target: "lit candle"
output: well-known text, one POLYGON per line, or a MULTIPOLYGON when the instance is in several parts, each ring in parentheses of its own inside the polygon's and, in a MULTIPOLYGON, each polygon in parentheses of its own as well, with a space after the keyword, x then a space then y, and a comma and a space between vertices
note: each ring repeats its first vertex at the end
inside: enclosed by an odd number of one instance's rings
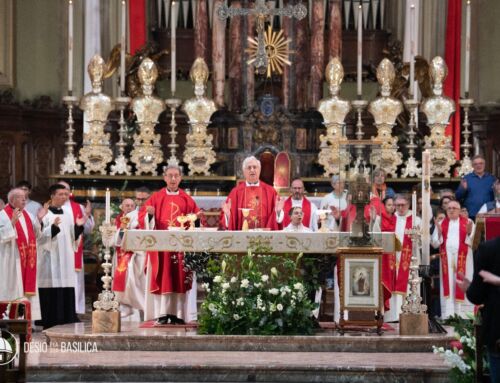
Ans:
POLYGON ((69 0, 68 13, 68 91, 70 95, 72 93, 73 83, 73 1, 69 0))
POLYGON ((357 94, 359 100, 362 96, 362 46, 363 34, 362 30, 363 26, 362 6, 363 5, 359 4, 358 9, 358 19, 357 26, 358 30, 357 49, 357 94))
POLYGON ((431 164, 430 151, 428 149, 422 153, 422 223, 422 265, 430 265, 430 221, 432 214, 431 215, 430 195, 431 191, 430 184, 430 168, 431 164))
POLYGON ((410 10, 410 64, 409 85, 409 89, 410 99, 412 98, 411 95, 415 94, 414 89, 415 65, 415 59, 414 61, 415 53, 415 5, 411 3, 410 10))
POLYGON ((120 89, 123 96, 125 89, 125 64, 126 42, 126 1, 122 0, 121 9, 121 45, 120 68, 120 89))
POLYGON ((175 95, 176 87, 176 23, 177 19, 176 8, 177 6, 176 1, 172 1, 171 16, 171 92, 173 97, 175 95))
POLYGON ((105 194, 105 223, 110 223, 111 212, 110 203, 110 192, 109 188, 107 188, 105 194))
POLYGON ((470 37, 471 31, 470 33, 471 27, 471 7, 470 0, 467 0, 466 5, 466 28, 465 51, 465 75, 464 86, 465 98, 468 98, 469 91, 470 71, 470 37))
POLYGON ((415 190, 412 195, 412 226, 415 226, 416 221, 417 203, 417 196, 415 190))

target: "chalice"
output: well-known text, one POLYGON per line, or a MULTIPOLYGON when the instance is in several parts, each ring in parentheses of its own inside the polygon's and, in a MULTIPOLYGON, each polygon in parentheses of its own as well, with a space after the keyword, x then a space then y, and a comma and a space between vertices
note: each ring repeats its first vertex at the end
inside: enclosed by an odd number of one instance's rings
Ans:
POLYGON ((197 214, 193 213, 190 213, 189 215, 188 213, 186 217, 190 224, 188 230, 193 230, 195 227, 195 221, 198 219, 197 214))
POLYGON ((185 229, 185 226, 184 226, 187 221, 188 221, 188 217, 183 215, 181 215, 177 217, 177 220, 180 224, 182 229, 185 229))
POLYGON ((321 226, 319 230, 317 231, 322 232, 327 232, 328 230, 326 222, 329 213, 330 215, 331 211, 326 209, 318 209, 317 212, 318 215, 321 223, 321 226))
POLYGON ((249 229, 248 218, 249 214, 252 209, 248 208, 240 208, 241 212, 242 212, 243 218, 242 231, 248 231, 249 229))

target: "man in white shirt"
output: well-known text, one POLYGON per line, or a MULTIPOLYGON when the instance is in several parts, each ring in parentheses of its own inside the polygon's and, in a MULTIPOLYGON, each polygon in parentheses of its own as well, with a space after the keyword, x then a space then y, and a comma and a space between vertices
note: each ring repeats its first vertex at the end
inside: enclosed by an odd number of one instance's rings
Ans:
POLYGON ((332 214, 328 214, 326 223, 327 227, 331 230, 339 230, 339 224, 338 222, 343 212, 345 213, 348 207, 347 192, 344 190, 345 184, 344 180, 340 178, 337 174, 332 177, 331 183, 333 190, 328 194, 324 196, 320 203, 320 210, 330 210, 332 214))
POLYGON ((290 232, 309 232, 313 231, 310 228, 303 225, 303 212, 301 207, 295 206, 297 207, 293 207, 289 210, 288 214, 290 218, 290 222, 283 230, 283 231, 290 232))

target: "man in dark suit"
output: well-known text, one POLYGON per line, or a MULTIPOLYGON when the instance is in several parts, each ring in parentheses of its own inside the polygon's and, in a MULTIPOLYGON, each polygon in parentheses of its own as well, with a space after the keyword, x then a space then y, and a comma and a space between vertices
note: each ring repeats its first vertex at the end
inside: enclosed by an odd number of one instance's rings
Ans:
POLYGON ((500 383, 500 274, 500 236, 492 240, 484 242, 479 246, 474 258, 475 263, 474 268, 474 273, 472 282, 460 276, 463 280, 457 280, 457 284, 462 290, 466 291, 467 298, 473 303, 478 305, 483 303, 484 307, 482 310, 483 318, 483 337, 486 343, 490 365, 491 379, 492 383, 500 383))

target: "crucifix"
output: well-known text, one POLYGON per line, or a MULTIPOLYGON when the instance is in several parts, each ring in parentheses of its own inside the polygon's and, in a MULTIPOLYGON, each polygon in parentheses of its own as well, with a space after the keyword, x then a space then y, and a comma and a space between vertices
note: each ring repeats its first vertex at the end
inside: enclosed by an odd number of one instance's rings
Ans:
POLYGON ((256 58, 254 62, 255 66, 259 71, 261 73, 265 73, 268 64, 268 60, 265 43, 265 22, 271 17, 277 16, 294 17, 299 20, 302 20, 307 14, 307 9, 301 2, 296 5, 288 5, 283 8, 270 9, 266 4, 266 0, 256 0, 254 8, 231 8, 224 4, 218 8, 217 13, 220 19, 223 20, 233 16, 240 16, 255 15, 257 19, 257 26, 258 46, 256 58))

